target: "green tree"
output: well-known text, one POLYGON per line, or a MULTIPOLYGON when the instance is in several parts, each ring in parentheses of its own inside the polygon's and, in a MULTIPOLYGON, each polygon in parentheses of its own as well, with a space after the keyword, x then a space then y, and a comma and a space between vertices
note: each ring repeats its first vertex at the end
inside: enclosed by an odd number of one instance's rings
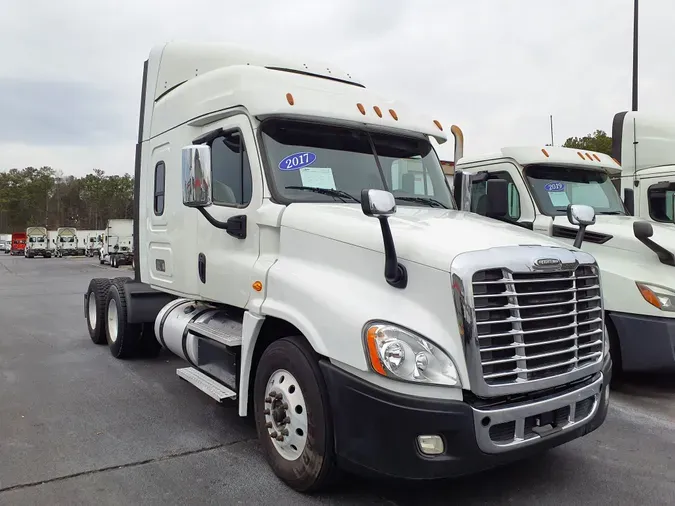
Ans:
POLYGON ((597 130, 593 133, 582 137, 570 137, 563 143, 563 147, 592 151, 606 154, 610 156, 612 155, 612 138, 607 135, 605 131, 601 130, 597 130))

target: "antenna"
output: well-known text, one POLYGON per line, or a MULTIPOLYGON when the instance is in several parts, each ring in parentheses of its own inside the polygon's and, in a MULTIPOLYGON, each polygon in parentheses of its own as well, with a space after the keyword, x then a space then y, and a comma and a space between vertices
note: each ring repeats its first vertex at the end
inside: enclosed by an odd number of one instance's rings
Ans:
POLYGON ((637 175, 638 168, 637 163, 637 148, 638 140, 637 142, 636 124, 636 120, 633 116, 633 134, 634 138, 633 142, 634 156, 634 165, 633 180, 634 186, 638 186, 637 175))

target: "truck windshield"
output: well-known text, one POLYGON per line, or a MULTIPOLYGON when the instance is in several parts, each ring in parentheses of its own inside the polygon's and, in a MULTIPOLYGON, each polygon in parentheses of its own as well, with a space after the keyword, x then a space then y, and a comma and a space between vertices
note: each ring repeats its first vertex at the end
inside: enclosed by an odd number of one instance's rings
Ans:
POLYGON ((272 178, 270 182, 283 199, 293 201, 330 202, 336 201, 353 202, 360 200, 361 189, 378 189, 392 191, 399 205, 456 208, 439 161, 429 141, 425 139, 370 132, 359 129, 277 119, 265 122, 262 127, 263 142, 272 178))
POLYGON ((29 242, 33 243, 36 242, 44 242, 45 238, 41 236, 32 236, 29 238, 29 242))
POLYGON ((610 214, 623 215, 627 214, 617 191, 609 176, 603 172, 577 168, 540 165, 529 165, 524 172, 540 210, 543 214, 551 216, 565 215, 568 204, 583 204, 591 206, 595 209, 596 214, 610 214))

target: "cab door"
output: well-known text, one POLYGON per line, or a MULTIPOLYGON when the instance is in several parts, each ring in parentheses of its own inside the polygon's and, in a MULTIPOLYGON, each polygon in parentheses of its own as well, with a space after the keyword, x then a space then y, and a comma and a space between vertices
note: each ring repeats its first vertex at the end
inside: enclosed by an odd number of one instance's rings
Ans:
POLYGON ((244 308, 251 293, 251 276, 254 265, 259 255, 259 233, 256 221, 256 213, 262 203, 263 179, 252 128, 249 119, 244 115, 236 115, 211 124, 203 128, 202 135, 211 133, 206 143, 211 149, 211 177, 212 205, 203 209, 215 224, 203 215, 198 217, 197 237, 198 255, 194 259, 195 275, 199 277, 200 294, 206 299, 244 308), (216 226, 227 222, 229 226, 227 231, 216 226))

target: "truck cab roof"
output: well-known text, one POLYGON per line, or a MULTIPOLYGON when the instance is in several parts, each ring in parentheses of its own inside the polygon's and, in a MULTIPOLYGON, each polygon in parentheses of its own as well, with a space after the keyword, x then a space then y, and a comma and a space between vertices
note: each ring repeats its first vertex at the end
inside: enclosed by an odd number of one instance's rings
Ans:
POLYGON ((372 92, 346 72, 326 64, 263 54, 231 46, 171 42, 153 49, 147 62, 147 88, 144 95, 144 107, 140 140, 147 140, 186 122, 194 127, 212 122, 229 109, 240 106, 259 119, 271 116, 280 116, 368 125, 401 133, 433 136, 439 144, 447 141, 447 136, 439 122, 405 105, 372 92))
POLYGON ((498 152, 485 155, 470 157, 463 157, 459 160, 458 165, 469 165, 473 163, 509 158, 524 166, 538 164, 552 164, 585 168, 592 170, 601 170, 613 175, 619 175, 622 167, 611 157, 605 154, 597 152, 570 148, 546 146, 541 147, 535 146, 517 146, 515 147, 504 147, 498 152))

